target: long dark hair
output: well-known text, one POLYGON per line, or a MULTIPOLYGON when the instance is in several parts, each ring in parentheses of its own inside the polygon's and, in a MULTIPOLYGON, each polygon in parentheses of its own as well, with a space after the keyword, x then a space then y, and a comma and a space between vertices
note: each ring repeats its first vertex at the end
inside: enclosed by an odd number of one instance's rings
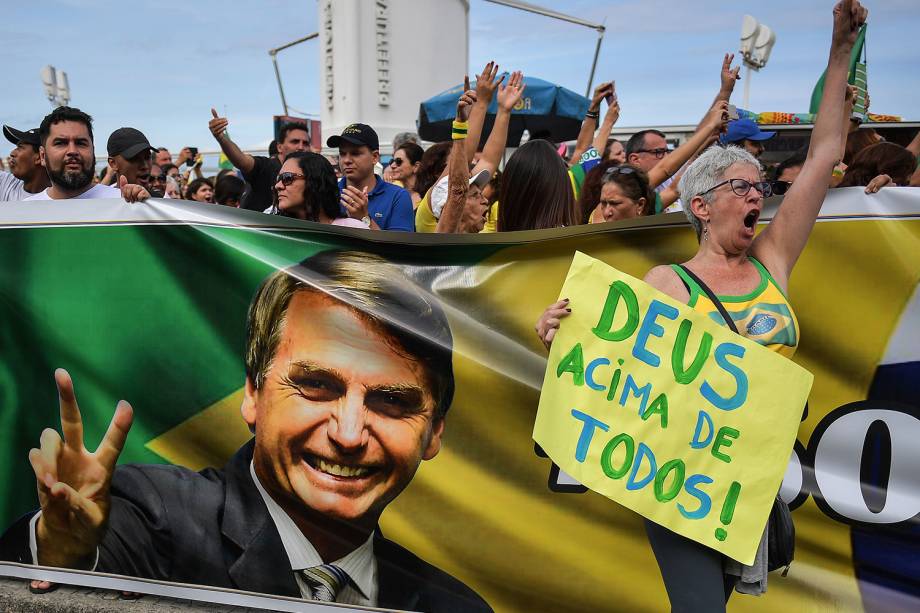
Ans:
POLYGON ((426 150, 421 158, 421 164, 416 176, 415 190, 422 198, 435 183, 443 172, 446 167, 449 154, 453 143, 451 141, 434 144, 426 150))
POLYGON ((859 186, 866 186, 872 179, 881 174, 888 174, 896 185, 907 185, 912 174, 916 168, 917 163, 915 158, 909 150, 897 144, 886 142, 879 142, 860 151, 854 156, 851 163, 848 167, 842 180, 838 187, 859 186))
POLYGON ((528 142, 517 150, 509 159, 503 173, 500 192, 497 225, 497 231, 504 231, 542 229, 576 225, 579 221, 572 185, 564 161, 549 142, 539 140, 528 142))
POLYGON ((306 211, 306 219, 313 221, 319 221, 319 213, 321 209, 331 220, 343 217, 340 206, 340 197, 338 185, 333 167, 325 157, 319 154, 310 152, 294 152, 286 156, 285 161, 295 159, 305 180, 304 199, 304 204, 306 211))
POLYGON ((880 141, 880 137, 874 129, 870 128, 860 128, 847 135, 844 156, 842 161, 849 166, 858 152, 880 141))

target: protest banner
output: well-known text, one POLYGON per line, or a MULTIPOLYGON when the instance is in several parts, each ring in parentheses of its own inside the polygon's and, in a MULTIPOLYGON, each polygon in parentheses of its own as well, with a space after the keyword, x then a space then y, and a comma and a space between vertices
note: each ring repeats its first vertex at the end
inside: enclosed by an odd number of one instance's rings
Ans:
POLYGON ((553 340, 534 430, 534 439, 556 464, 580 483, 678 533, 717 550, 745 564, 752 564, 774 499, 778 493, 813 376, 789 360, 727 329, 635 278, 577 251, 559 298, 567 297, 572 311, 553 340))
MULTIPOLYGON (((638 514, 584 489, 534 448, 532 433, 548 355, 532 329, 538 316, 559 294, 576 249, 639 279, 655 264, 683 261, 697 249, 693 232, 681 215, 662 215, 619 224, 489 236, 413 236, 316 225, 238 210, 165 200, 130 206, 116 200, 8 203, 0 209, 0 348, 0 531, 37 507, 36 480, 27 455, 45 428, 61 428, 53 370, 63 366, 73 377, 90 450, 101 440, 118 399, 132 401, 135 418, 118 464, 184 465, 193 470, 221 466, 253 437, 240 411, 245 392, 246 316, 260 282, 277 271, 332 249, 372 253, 394 263, 412 283, 438 301, 452 332, 455 392, 436 457, 424 463, 379 519, 383 535, 476 591, 497 611, 663 610, 668 599, 638 514)), ((746 611, 842 609, 880 611, 920 603, 920 541, 915 524, 920 508, 920 446, 920 357, 916 340, 920 322, 920 189, 900 188, 869 196, 855 188, 832 191, 789 285, 789 295, 803 331, 795 362, 815 375, 807 419, 801 425, 780 494, 791 503, 797 530, 796 561, 786 579, 773 574, 765 598, 733 598, 731 607, 746 611)), ((24 573, 23 566, 3 559, 0 574, 24 573)), ((737 536, 737 511, 726 541, 737 536)))

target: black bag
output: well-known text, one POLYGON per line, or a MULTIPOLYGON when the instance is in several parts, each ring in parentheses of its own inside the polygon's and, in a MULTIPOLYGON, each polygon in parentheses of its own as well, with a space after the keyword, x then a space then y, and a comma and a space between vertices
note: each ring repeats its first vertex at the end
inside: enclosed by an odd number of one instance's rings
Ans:
MULTIPOLYGON (((773 571, 784 567, 783 576, 787 574, 794 557, 795 543, 795 529, 788 504, 777 495, 770 513, 767 526, 767 565, 768 571, 773 571)), ((727 324, 735 333, 739 333, 737 327, 721 302, 707 285, 685 266, 680 264, 681 269, 702 289, 717 308, 727 324)), ((805 412, 807 416, 807 402, 805 412)))

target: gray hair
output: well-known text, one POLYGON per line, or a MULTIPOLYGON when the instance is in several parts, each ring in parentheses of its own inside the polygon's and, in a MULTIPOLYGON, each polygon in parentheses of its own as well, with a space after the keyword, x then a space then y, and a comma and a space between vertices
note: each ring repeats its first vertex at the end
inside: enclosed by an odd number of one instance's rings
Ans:
POLYGON ((393 139, 393 151, 394 153, 409 141, 418 145, 420 140, 418 134, 411 132, 400 132, 395 135, 393 139))
MULTIPOLYGON (((703 152, 685 171, 679 183, 679 189, 684 211, 699 238, 702 231, 702 221, 692 212, 691 205, 692 198, 708 191, 724 179, 724 174, 734 163, 744 163, 753 166, 762 172, 762 167, 760 163, 751 153, 740 147, 731 145, 725 147, 714 145, 703 152)), ((714 197, 714 191, 702 195, 704 202, 711 203, 714 197)))

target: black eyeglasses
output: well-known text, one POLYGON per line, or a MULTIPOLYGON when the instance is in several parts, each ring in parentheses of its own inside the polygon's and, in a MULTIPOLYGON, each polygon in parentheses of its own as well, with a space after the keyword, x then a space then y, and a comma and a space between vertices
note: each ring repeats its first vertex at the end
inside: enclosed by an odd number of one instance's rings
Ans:
POLYGON ((635 152, 638 153, 647 153, 654 156, 657 159, 663 159, 663 157, 669 153, 669 148, 657 148, 655 149, 640 149, 635 152))
POLYGON ((303 174, 288 172, 283 172, 278 174, 276 179, 276 183, 280 182, 283 186, 287 187, 291 185, 298 179, 306 178, 303 174))
POLYGON ((398 167, 402 165, 403 161, 403 159, 393 157, 389 163, 390 166, 393 166, 398 167))
POLYGON ((737 195, 743 197, 747 195, 752 187, 756 189, 764 198, 769 197, 773 195, 773 182, 765 181, 756 182, 752 183, 743 179, 730 179, 721 182, 709 189, 696 195, 702 196, 726 184, 730 185, 733 192, 737 195))

